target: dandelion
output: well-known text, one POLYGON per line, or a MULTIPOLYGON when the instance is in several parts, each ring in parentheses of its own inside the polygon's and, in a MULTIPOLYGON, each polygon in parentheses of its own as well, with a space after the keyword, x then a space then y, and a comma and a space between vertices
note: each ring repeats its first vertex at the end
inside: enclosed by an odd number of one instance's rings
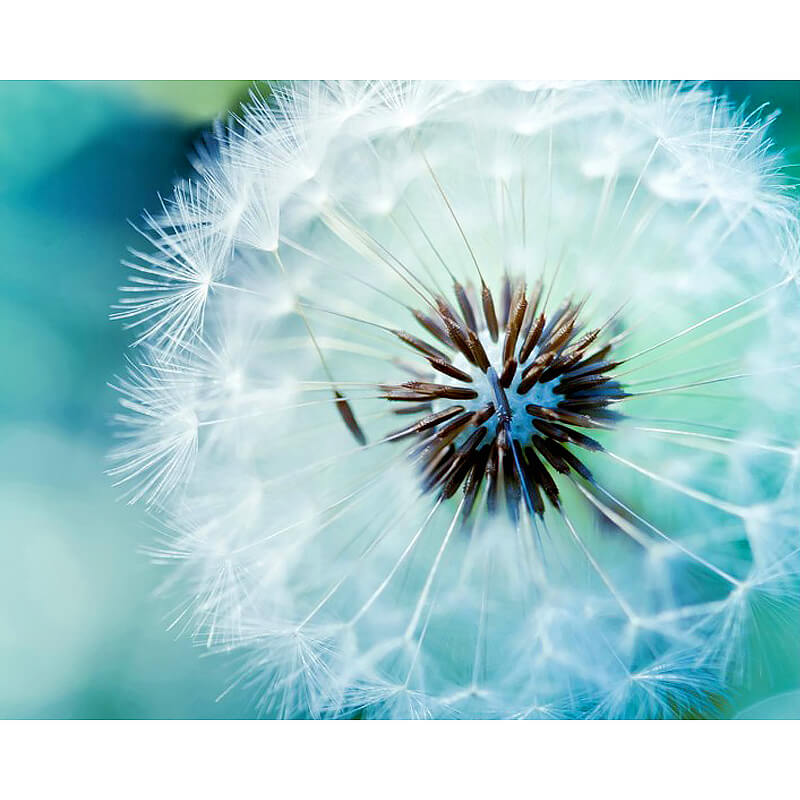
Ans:
POLYGON ((117 315, 138 330, 130 377, 118 382, 123 410, 114 475, 159 518, 166 539, 155 553, 171 565, 170 585, 181 597, 175 619, 207 647, 241 652, 240 683, 267 716, 464 717, 668 717, 727 713, 770 664, 762 637, 797 609, 800 505, 800 287, 796 209, 766 132, 771 118, 747 114, 695 84, 311 83, 275 86, 214 132, 197 153, 197 176, 179 187, 144 231, 152 252, 140 252, 117 315))

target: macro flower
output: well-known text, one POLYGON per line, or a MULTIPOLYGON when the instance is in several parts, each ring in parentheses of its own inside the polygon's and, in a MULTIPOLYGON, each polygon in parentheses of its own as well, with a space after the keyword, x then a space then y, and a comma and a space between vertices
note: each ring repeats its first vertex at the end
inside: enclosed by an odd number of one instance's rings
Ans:
POLYGON ((119 379, 121 442, 112 471, 131 499, 147 503, 164 535, 152 552, 170 567, 170 586, 180 599, 175 621, 209 648, 242 653, 238 683, 251 689, 264 716, 647 718, 725 714, 770 667, 770 647, 797 610, 800 502, 800 256, 796 206, 767 132, 772 117, 744 113, 700 85, 599 83, 310 82, 276 86, 215 129, 195 154, 196 176, 179 185, 147 223, 116 313, 136 334, 129 376, 119 379))

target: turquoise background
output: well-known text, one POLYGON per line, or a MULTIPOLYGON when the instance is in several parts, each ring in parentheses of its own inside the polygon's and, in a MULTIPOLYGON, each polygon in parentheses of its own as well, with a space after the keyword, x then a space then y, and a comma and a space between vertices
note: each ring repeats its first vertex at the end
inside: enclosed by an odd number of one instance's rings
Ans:
MULTIPOLYGON (((128 336, 107 315, 124 275, 120 260, 137 237, 126 220, 134 220, 190 168, 185 155, 211 120, 246 97, 247 82, 65 83, 0 83, 0 450, 0 717, 133 718, 247 717, 252 714, 250 698, 236 689, 215 703, 236 667, 227 656, 206 657, 185 638, 166 630, 173 603, 154 594, 163 573, 137 551, 152 538, 142 511, 120 503, 104 472, 111 436, 108 420, 116 405, 113 393, 105 384, 121 367, 128 336)), ((752 107, 768 101, 783 110, 773 134, 792 162, 800 161, 800 82, 715 83, 715 88, 752 107)), ((800 696, 795 693, 749 711, 756 716, 800 716, 800 696)))

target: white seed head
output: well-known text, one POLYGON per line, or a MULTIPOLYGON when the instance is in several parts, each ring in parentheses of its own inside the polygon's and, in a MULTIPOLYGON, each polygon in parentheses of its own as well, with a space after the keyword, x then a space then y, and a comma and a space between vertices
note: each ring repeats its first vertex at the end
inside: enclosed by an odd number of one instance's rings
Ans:
POLYGON ((800 491, 800 324, 797 215, 766 133, 771 117, 743 113, 698 85, 309 82, 272 87, 198 149, 196 172, 149 222, 116 315, 138 332, 129 377, 119 380, 121 445, 112 472, 133 499, 146 501, 167 532, 157 557, 171 564, 170 586, 180 595, 179 621, 208 646, 244 651, 243 682, 264 715, 412 717, 655 717, 720 713, 724 696, 734 699, 755 669, 760 631, 798 602, 800 491))

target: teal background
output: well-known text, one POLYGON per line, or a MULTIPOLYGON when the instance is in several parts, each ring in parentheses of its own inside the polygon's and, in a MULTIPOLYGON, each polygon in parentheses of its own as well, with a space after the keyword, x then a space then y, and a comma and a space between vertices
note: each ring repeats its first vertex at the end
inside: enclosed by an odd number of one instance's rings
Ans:
MULTIPOLYGON (((142 511, 120 503, 104 472, 111 436, 108 421, 116 402, 106 383, 121 367, 128 336, 107 316, 124 273, 119 261, 137 237, 126 220, 134 220, 190 168, 185 155, 210 121, 245 98, 248 82, 67 83, 0 83, 0 692, 0 718, 178 718, 245 717, 253 714, 248 696, 236 689, 215 703, 236 668, 226 656, 209 657, 167 627, 173 604, 154 593, 163 574, 137 551, 152 538, 142 511)), ((768 102, 782 110, 773 134, 792 162, 800 161, 800 82, 715 82, 715 88, 752 107, 768 102)), ((774 698, 742 716, 800 716, 800 693, 774 698)))

